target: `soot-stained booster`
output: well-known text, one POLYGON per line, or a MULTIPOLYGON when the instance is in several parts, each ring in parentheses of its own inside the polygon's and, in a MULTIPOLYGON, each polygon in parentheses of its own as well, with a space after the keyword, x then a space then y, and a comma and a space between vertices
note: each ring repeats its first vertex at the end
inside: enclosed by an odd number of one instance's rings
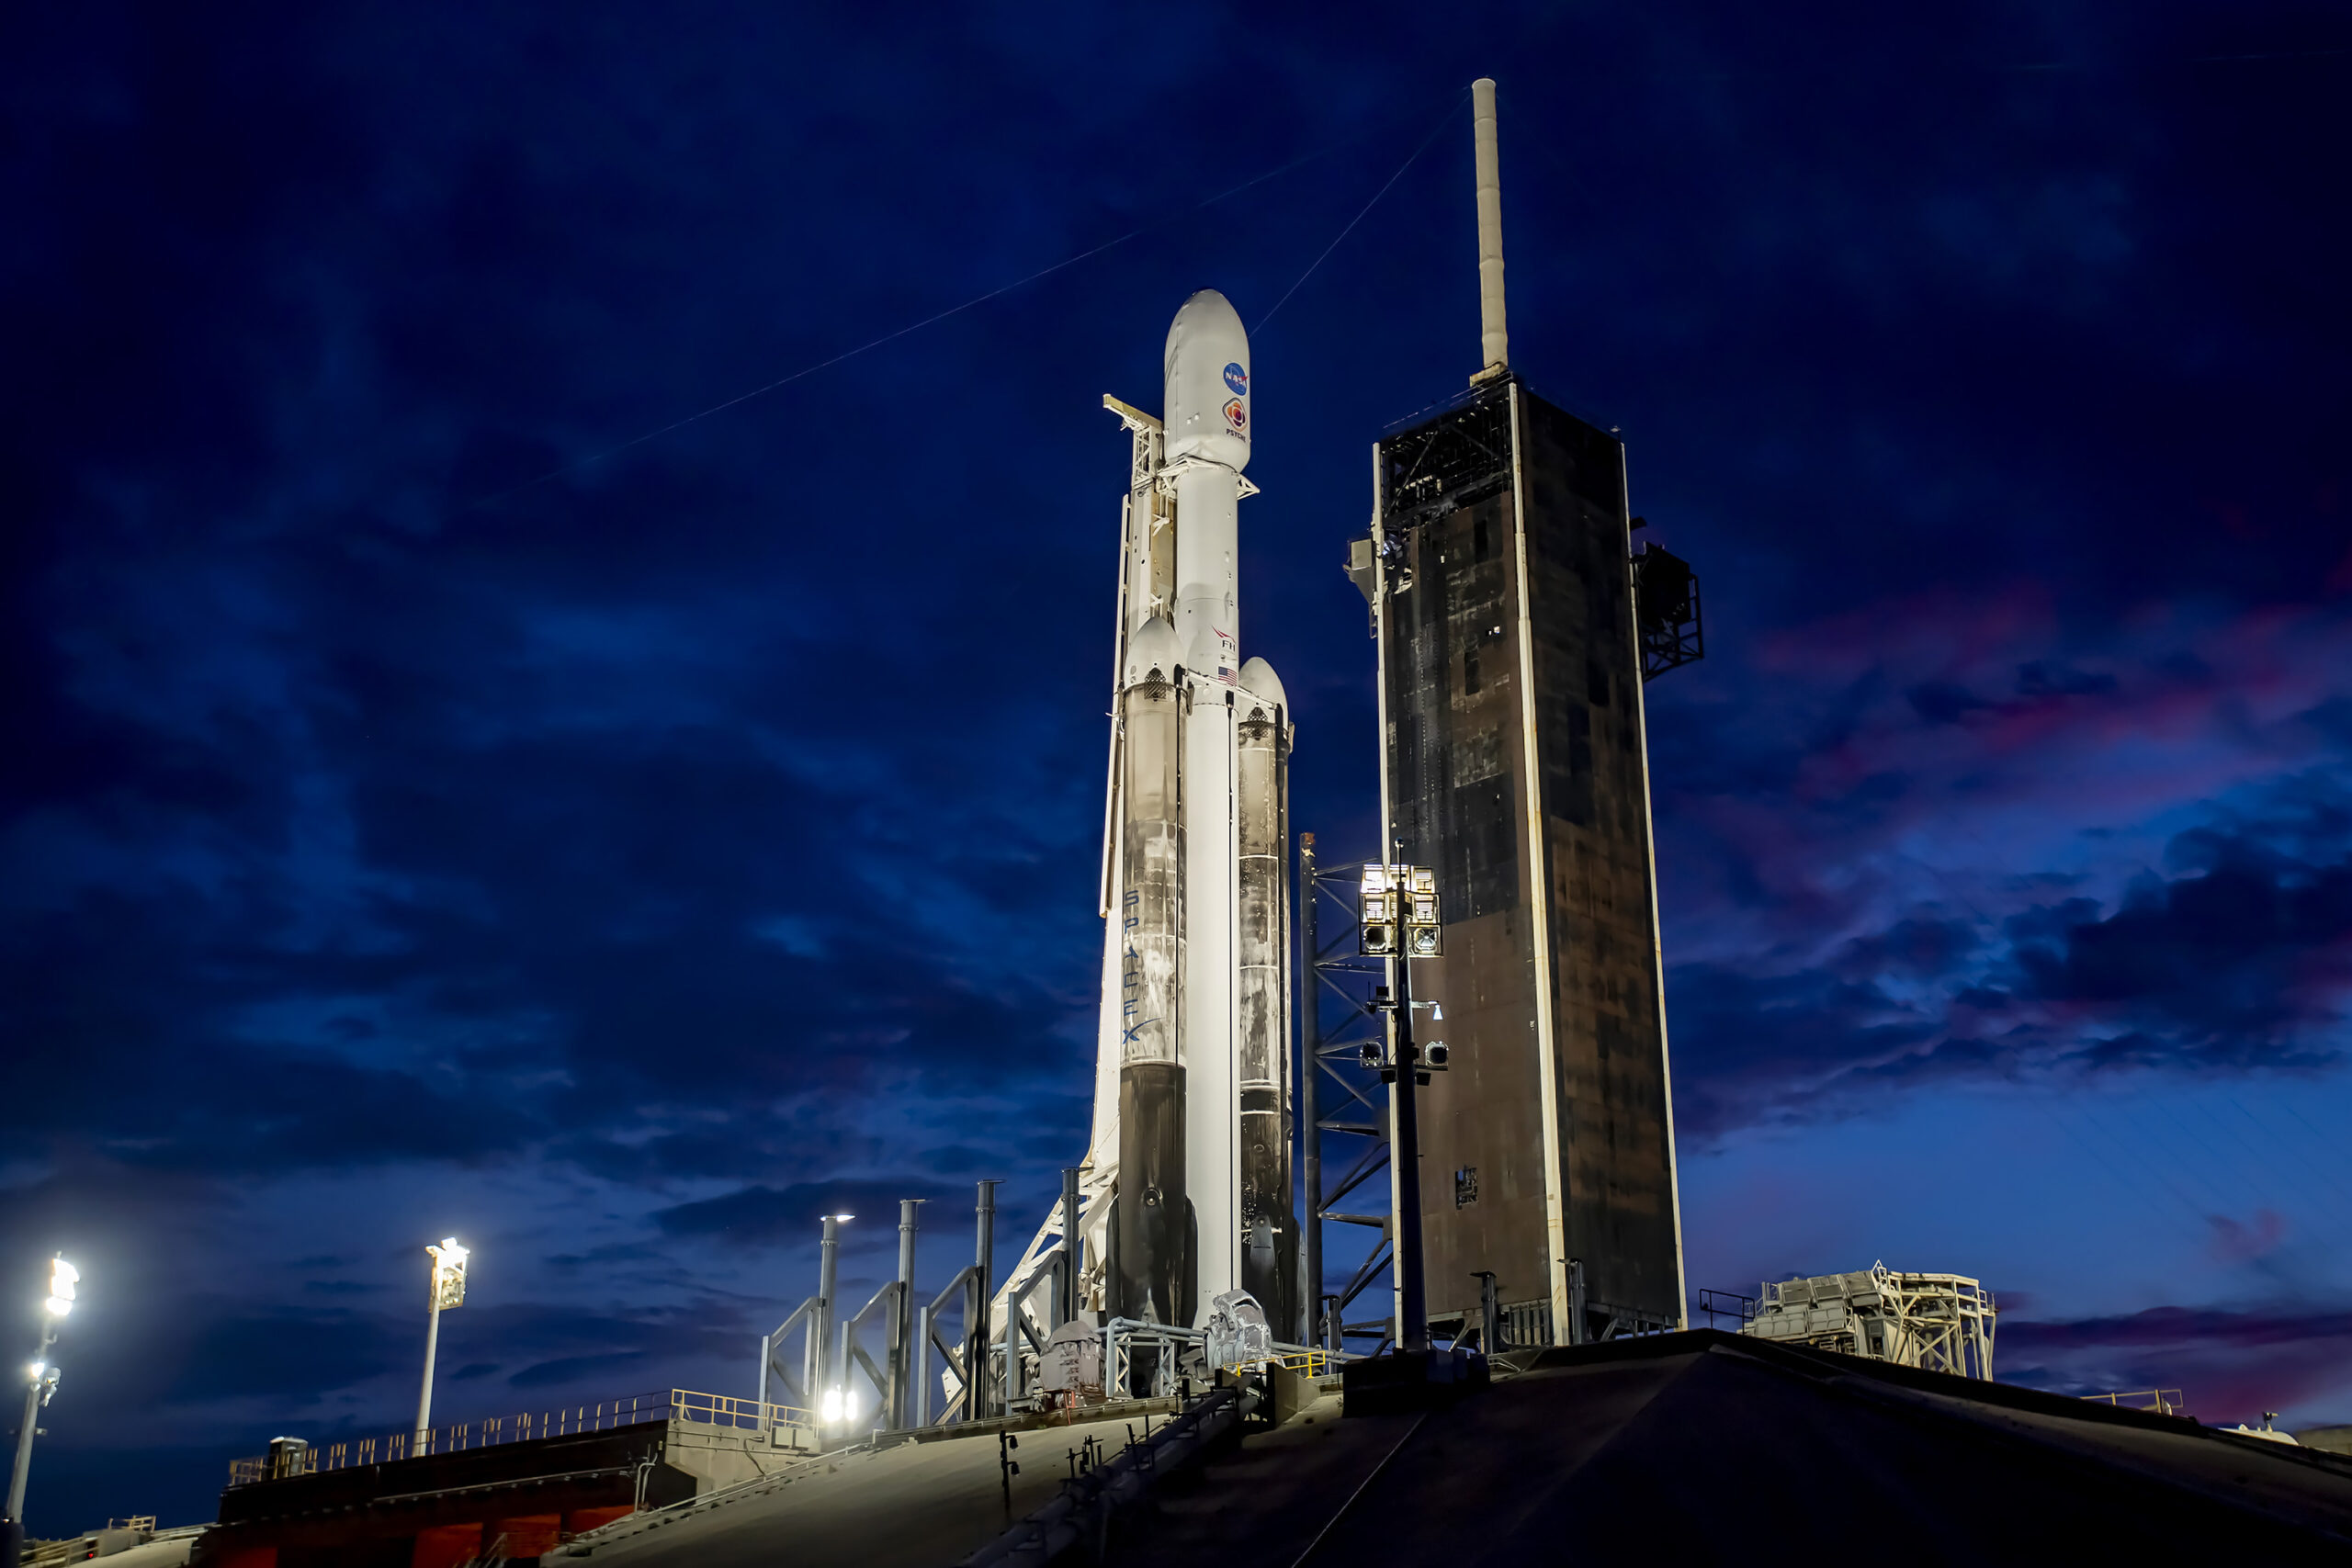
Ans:
MULTIPOLYGON (((1203 289, 1183 303, 1165 340, 1163 419, 1106 397, 1130 434, 1101 886, 1105 938, 1091 1145, 1081 1171, 1080 1260, 1075 1305, 1094 1314, 1191 1326, 1206 1323, 1213 1297, 1246 1289, 1278 1325, 1295 1319, 1297 1233, 1291 1195, 1286 775, 1292 728, 1283 687, 1265 660, 1241 658, 1238 564, 1238 502, 1257 491, 1243 476, 1251 453, 1253 401, 1249 339, 1222 293, 1203 289)), ((1012 1279, 1060 1242, 1066 1222, 1057 1213, 1039 1234, 1012 1279)))

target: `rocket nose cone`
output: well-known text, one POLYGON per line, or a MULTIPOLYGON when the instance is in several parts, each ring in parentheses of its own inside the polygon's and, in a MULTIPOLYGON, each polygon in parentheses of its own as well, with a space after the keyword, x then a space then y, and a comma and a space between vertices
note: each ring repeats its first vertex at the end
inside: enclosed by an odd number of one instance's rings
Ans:
POLYGON ((1169 620, 1156 615, 1147 620, 1129 639, 1123 678, 1123 688, 1151 679, 1172 681, 1182 660, 1176 634, 1169 620))
POLYGON ((1239 682, 1244 690, 1266 704, 1279 709, 1287 710, 1286 695, 1283 685, 1270 663, 1261 657, 1253 657, 1244 662, 1239 672, 1239 682))
POLYGON ((1252 423, 1250 356, 1246 330, 1230 302, 1215 288, 1195 292, 1177 312, 1168 333, 1163 357, 1165 456, 1171 462, 1195 455, 1240 472, 1249 459, 1252 423))
POLYGON ((1219 290, 1205 288, 1190 296, 1172 320, 1164 348, 1164 374, 1172 373, 1181 346, 1193 337, 1212 335, 1236 337, 1246 343, 1247 333, 1236 309, 1219 290))

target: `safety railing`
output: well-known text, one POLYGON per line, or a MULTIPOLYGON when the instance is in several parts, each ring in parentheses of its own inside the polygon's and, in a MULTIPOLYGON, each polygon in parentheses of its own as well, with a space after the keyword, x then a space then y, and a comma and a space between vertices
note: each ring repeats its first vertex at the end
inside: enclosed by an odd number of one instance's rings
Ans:
POLYGON ((2183 1407, 2183 1393, 2177 1388, 2096 1394, 2082 1396, 2090 1401, 2108 1404, 2120 1407, 2144 1410, 2167 1415, 2179 1415, 2183 1407))
POLYGON ((730 1430, 763 1431, 775 1427, 811 1427, 817 1423, 813 1411, 741 1398, 673 1389, 432 1428, 421 1434, 411 1431, 312 1445, 281 1441, 271 1453, 231 1461, 229 1485, 233 1486, 528 1440, 586 1434, 658 1421, 685 1421, 730 1430))
POLYGON ((1270 1356, 1228 1364, 1226 1370, 1235 1371, 1253 1371, 1277 1368, 1302 1373, 1309 1377, 1320 1377, 1336 1371, 1345 1359, 1353 1359, 1322 1348, 1305 1348, 1279 1351, 1270 1356))
POLYGON ((764 1430, 774 1427, 808 1427, 817 1425, 816 1412, 803 1408, 750 1398, 717 1395, 673 1389, 670 1393, 673 1410, 670 1419, 699 1423, 734 1430, 764 1430))
POLYGON ((1706 1316, 1708 1328, 1718 1327, 1718 1319, 1728 1319, 1735 1333, 1755 1319, 1758 1304, 1756 1297, 1732 1292, 1702 1288, 1698 1293, 1697 1312, 1706 1316))
MULTIPOLYGON (((137 1537, 136 1544, 191 1540, 210 1527, 202 1525, 157 1529, 154 1516, 134 1516, 128 1519, 110 1518, 101 1531, 86 1532, 78 1537, 26 1542, 16 1568, 61 1568, 62 1564, 86 1562, 97 1556, 102 1534, 106 1532, 129 1531, 137 1537)), ((111 1543, 116 1551, 125 1550, 121 1542, 111 1543)))

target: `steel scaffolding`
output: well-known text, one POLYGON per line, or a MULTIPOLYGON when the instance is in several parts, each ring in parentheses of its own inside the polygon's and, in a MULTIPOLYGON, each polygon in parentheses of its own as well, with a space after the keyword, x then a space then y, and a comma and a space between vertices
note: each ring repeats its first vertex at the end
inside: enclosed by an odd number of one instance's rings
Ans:
POLYGON ((1390 1158, 1386 1097, 1376 1069, 1362 1063, 1365 1045, 1383 1045, 1387 1021, 1370 1008, 1372 989, 1385 981, 1384 962, 1357 957, 1355 894, 1362 883, 1362 860, 1339 862, 1328 873, 1317 863, 1315 835, 1306 832, 1298 845, 1298 976, 1294 987, 1300 1008, 1298 1113, 1306 1200, 1301 1299, 1305 1309, 1301 1338, 1338 1351, 1350 1337, 1383 1341, 1394 1331, 1390 1314, 1353 1324, 1345 1322, 1346 1308, 1387 1274, 1394 1245, 1389 1185, 1384 1178, 1390 1158), (1325 1221, 1364 1226, 1379 1233, 1376 1244, 1337 1292, 1324 1292, 1325 1221), (1345 1166, 1336 1181, 1325 1182, 1323 1139, 1334 1134, 1359 1141, 1344 1146, 1345 1166), (1326 943, 1318 935, 1318 915, 1326 906, 1336 912, 1335 937, 1326 943), (1357 1213, 1333 1207, 1358 1193, 1357 1213), (1326 1092, 1337 1092, 1326 1110, 1326 1092))

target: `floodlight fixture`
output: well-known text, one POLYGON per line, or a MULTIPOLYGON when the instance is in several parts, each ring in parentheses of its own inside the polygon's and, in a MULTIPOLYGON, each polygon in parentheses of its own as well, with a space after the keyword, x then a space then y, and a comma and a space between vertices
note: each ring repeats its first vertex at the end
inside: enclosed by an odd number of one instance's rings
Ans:
POLYGON ((462 1306, 464 1300, 470 1249, 461 1245, 452 1235, 437 1246, 428 1245, 425 1249, 433 1259, 431 1306, 435 1312, 462 1306))
POLYGON ((1431 869, 1406 864, 1375 863, 1363 866, 1359 913, 1359 955, 1370 957, 1433 957, 1442 954, 1440 903, 1431 869))
POLYGON ((51 1282, 45 1306, 50 1315, 61 1318, 70 1314, 75 1303, 77 1285, 80 1276, 77 1269, 59 1256, 53 1258, 51 1282))
POLYGON ((835 1387, 825 1390, 820 1404, 820 1420, 828 1425, 837 1425, 846 1418, 846 1399, 842 1388, 835 1387))
POLYGON ((1392 902, 1388 895, 1374 895, 1366 899, 1365 910, 1360 922, 1360 956, 1386 956, 1394 954, 1396 949, 1396 925, 1392 914, 1386 907, 1392 902))
POLYGON ((1363 866, 1359 910, 1359 955, 1370 957, 1393 956, 1396 952, 1397 896, 1387 865, 1376 863, 1363 866))

